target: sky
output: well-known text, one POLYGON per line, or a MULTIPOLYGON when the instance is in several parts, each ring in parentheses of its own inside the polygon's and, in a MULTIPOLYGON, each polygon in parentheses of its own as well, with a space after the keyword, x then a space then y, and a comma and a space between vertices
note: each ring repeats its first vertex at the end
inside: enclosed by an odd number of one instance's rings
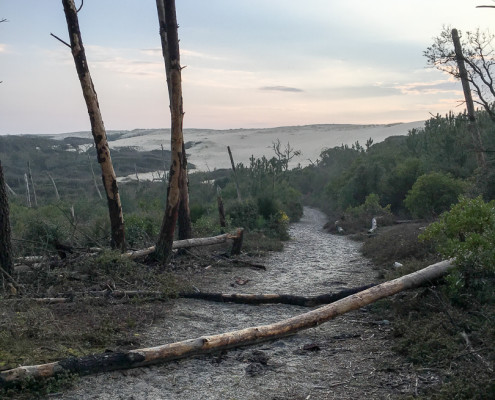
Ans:
MULTIPOLYGON (((418 121, 453 110, 462 112, 462 92, 460 84, 438 71, 427 67, 423 52, 446 25, 465 31, 490 28, 495 22, 495 9, 476 9, 477 5, 495 5, 491 0, 295 0, 177 0, 184 101, 184 127, 218 129, 275 127, 280 126, 341 123, 370 124, 418 121)), ((90 124, 70 49, 52 37, 52 33, 69 42, 67 28, 61 0, 0 0, 0 19, 7 19, 0 27, 0 134, 49 134, 90 130, 90 124)), ((89 67, 97 93, 106 130, 130 130, 138 128, 164 128, 170 126, 168 99, 155 0, 86 0, 78 15, 89 67)))

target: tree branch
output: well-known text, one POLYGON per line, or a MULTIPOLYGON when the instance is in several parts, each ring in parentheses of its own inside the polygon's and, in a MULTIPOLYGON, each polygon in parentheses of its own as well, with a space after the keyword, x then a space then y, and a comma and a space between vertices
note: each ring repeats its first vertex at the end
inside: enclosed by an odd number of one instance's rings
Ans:
POLYGON ((58 40, 62 43, 64 44, 71 49, 72 49, 71 45, 66 42, 52 33, 50 33, 50 35, 58 40))

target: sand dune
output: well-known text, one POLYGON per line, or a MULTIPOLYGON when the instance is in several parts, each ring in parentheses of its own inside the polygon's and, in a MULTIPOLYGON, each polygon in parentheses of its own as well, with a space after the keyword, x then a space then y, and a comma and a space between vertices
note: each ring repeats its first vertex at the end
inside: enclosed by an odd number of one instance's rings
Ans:
MULTIPOLYGON (((293 126, 258 129, 234 129, 226 130, 184 129, 184 139, 188 146, 187 152, 189 160, 199 170, 210 170, 231 167, 226 147, 230 145, 236 163, 248 164, 250 156, 271 158, 274 154, 272 147, 274 142, 280 140, 283 148, 288 142, 292 148, 301 151, 301 155, 293 159, 291 167, 295 167, 299 163, 304 166, 317 159, 323 149, 330 148, 344 144, 350 145, 358 141, 363 146, 370 137, 376 144, 391 136, 406 135, 411 129, 423 127, 424 121, 382 125, 323 124, 319 125, 293 126)), ((170 149, 170 129, 137 129, 130 131, 108 131, 111 148, 132 147, 141 150, 149 150, 160 149, 163 144, 165 149, 170 149)), ((89 131, 56 135, 52 138, 62 138, 71 136, 84 137, 92 137, 89 131)))

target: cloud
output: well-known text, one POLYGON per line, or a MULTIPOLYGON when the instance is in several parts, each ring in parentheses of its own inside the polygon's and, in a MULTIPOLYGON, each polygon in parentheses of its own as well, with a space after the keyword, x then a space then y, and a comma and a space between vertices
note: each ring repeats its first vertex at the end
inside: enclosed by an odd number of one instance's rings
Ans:
POLYGON ((297 88, 285 86, 263 86, 265 87, 261 87, 260 90, 265 91, 273 91, 292 92, 304 92, 304 90, 297 88))
POLYGON ((8 52, 7 51, 7 45, 2 43, 0 43, 0 53, 8 52))
POLYGON ((394 85, 395 88, 399 90, 404 94, 429 94, 452 93, 456 93, 460 91, 460 86, 458 82, 454 82, 450 79, 448 80, 439 80, 428 82, 414 82, 399 84, 394 85))

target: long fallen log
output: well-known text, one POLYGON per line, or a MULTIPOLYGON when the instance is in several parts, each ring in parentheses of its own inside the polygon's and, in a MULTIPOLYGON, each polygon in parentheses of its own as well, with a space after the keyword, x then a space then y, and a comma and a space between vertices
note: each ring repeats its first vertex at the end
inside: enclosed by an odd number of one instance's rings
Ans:
POLYGON ((256 305, 263 304, 284 304, 301 306, 306 307, 312 307, 325 304, 329 304, 356 293, 363 291, 377 285, 375 284, 371 284, 363 286, 343 290, 335 293, 325 294, 314 296, 302 296, 282 294, 263 294, 259 295, 253 294, 233 294, 197 292, 193 293, 180 293, 178 297, 204 300, 218 302, 230 302, 235 303, 256 305))
MULTIPOLYGON (((199 238, 195 238, 173 241, 172 249, 186 248, 219 244, 226 242, 229 240, 233 240, 235 245, 239 239, 242 238, 243 230, 242 228, 238 228, 235 234, 229 233, 218 235, 213 237, 199 238)), ((155 245, 145 249, 127 252, 123 254, 123 257, 127 257, 133 259, 143 257, 151 254, 155 252, 155 245)))
POLYGON ((357 309, 383 298, 390 296, 402 291, 420 286, 429 281, 434 281, 449 272, 454 267, 453 260, 448 260, 437 263, 418 271, 373 287, 312 311, 272 324, 246 328, 240 330, 209 336, 205 336, 155 347, 132 350, 123 352, 105 353, 76 358, 70 358, 46 364, 30 366, 21 366, 13 369, 0 372, 0 387, 29 378, 44 378, 51 377, 64 372, 76 373, 82 375, 113 370, 140 367, 178 359, 257 343, 290 335, 302 330, 317 326, 347 312, 357 309))
MULTIPOLYGON (((177 297, 219 302, 229 302, 254 305, 267 304, 284 304, 308 307, 312 307, 331 303, 374 286, 377 284, 371 284, 347 289, 335 293, 325 294, 314 296, 302 296, 283 294, 226 294, 222 293, 186 292, 179 293, 177 297)), ((72 302, 79 299, 95 299, 99 298, 128 299, 139 297, 143 299, 159 300, 163 300, 168 297, 165 293, 158 291, 134 290, 110 290, 80 292, 64 293, 57 294, 57 297, 43 298, 22 297, 18 298, 13 298, 2 300, 9 302, 29 301, 41 304, 54 304, 72 302)))

